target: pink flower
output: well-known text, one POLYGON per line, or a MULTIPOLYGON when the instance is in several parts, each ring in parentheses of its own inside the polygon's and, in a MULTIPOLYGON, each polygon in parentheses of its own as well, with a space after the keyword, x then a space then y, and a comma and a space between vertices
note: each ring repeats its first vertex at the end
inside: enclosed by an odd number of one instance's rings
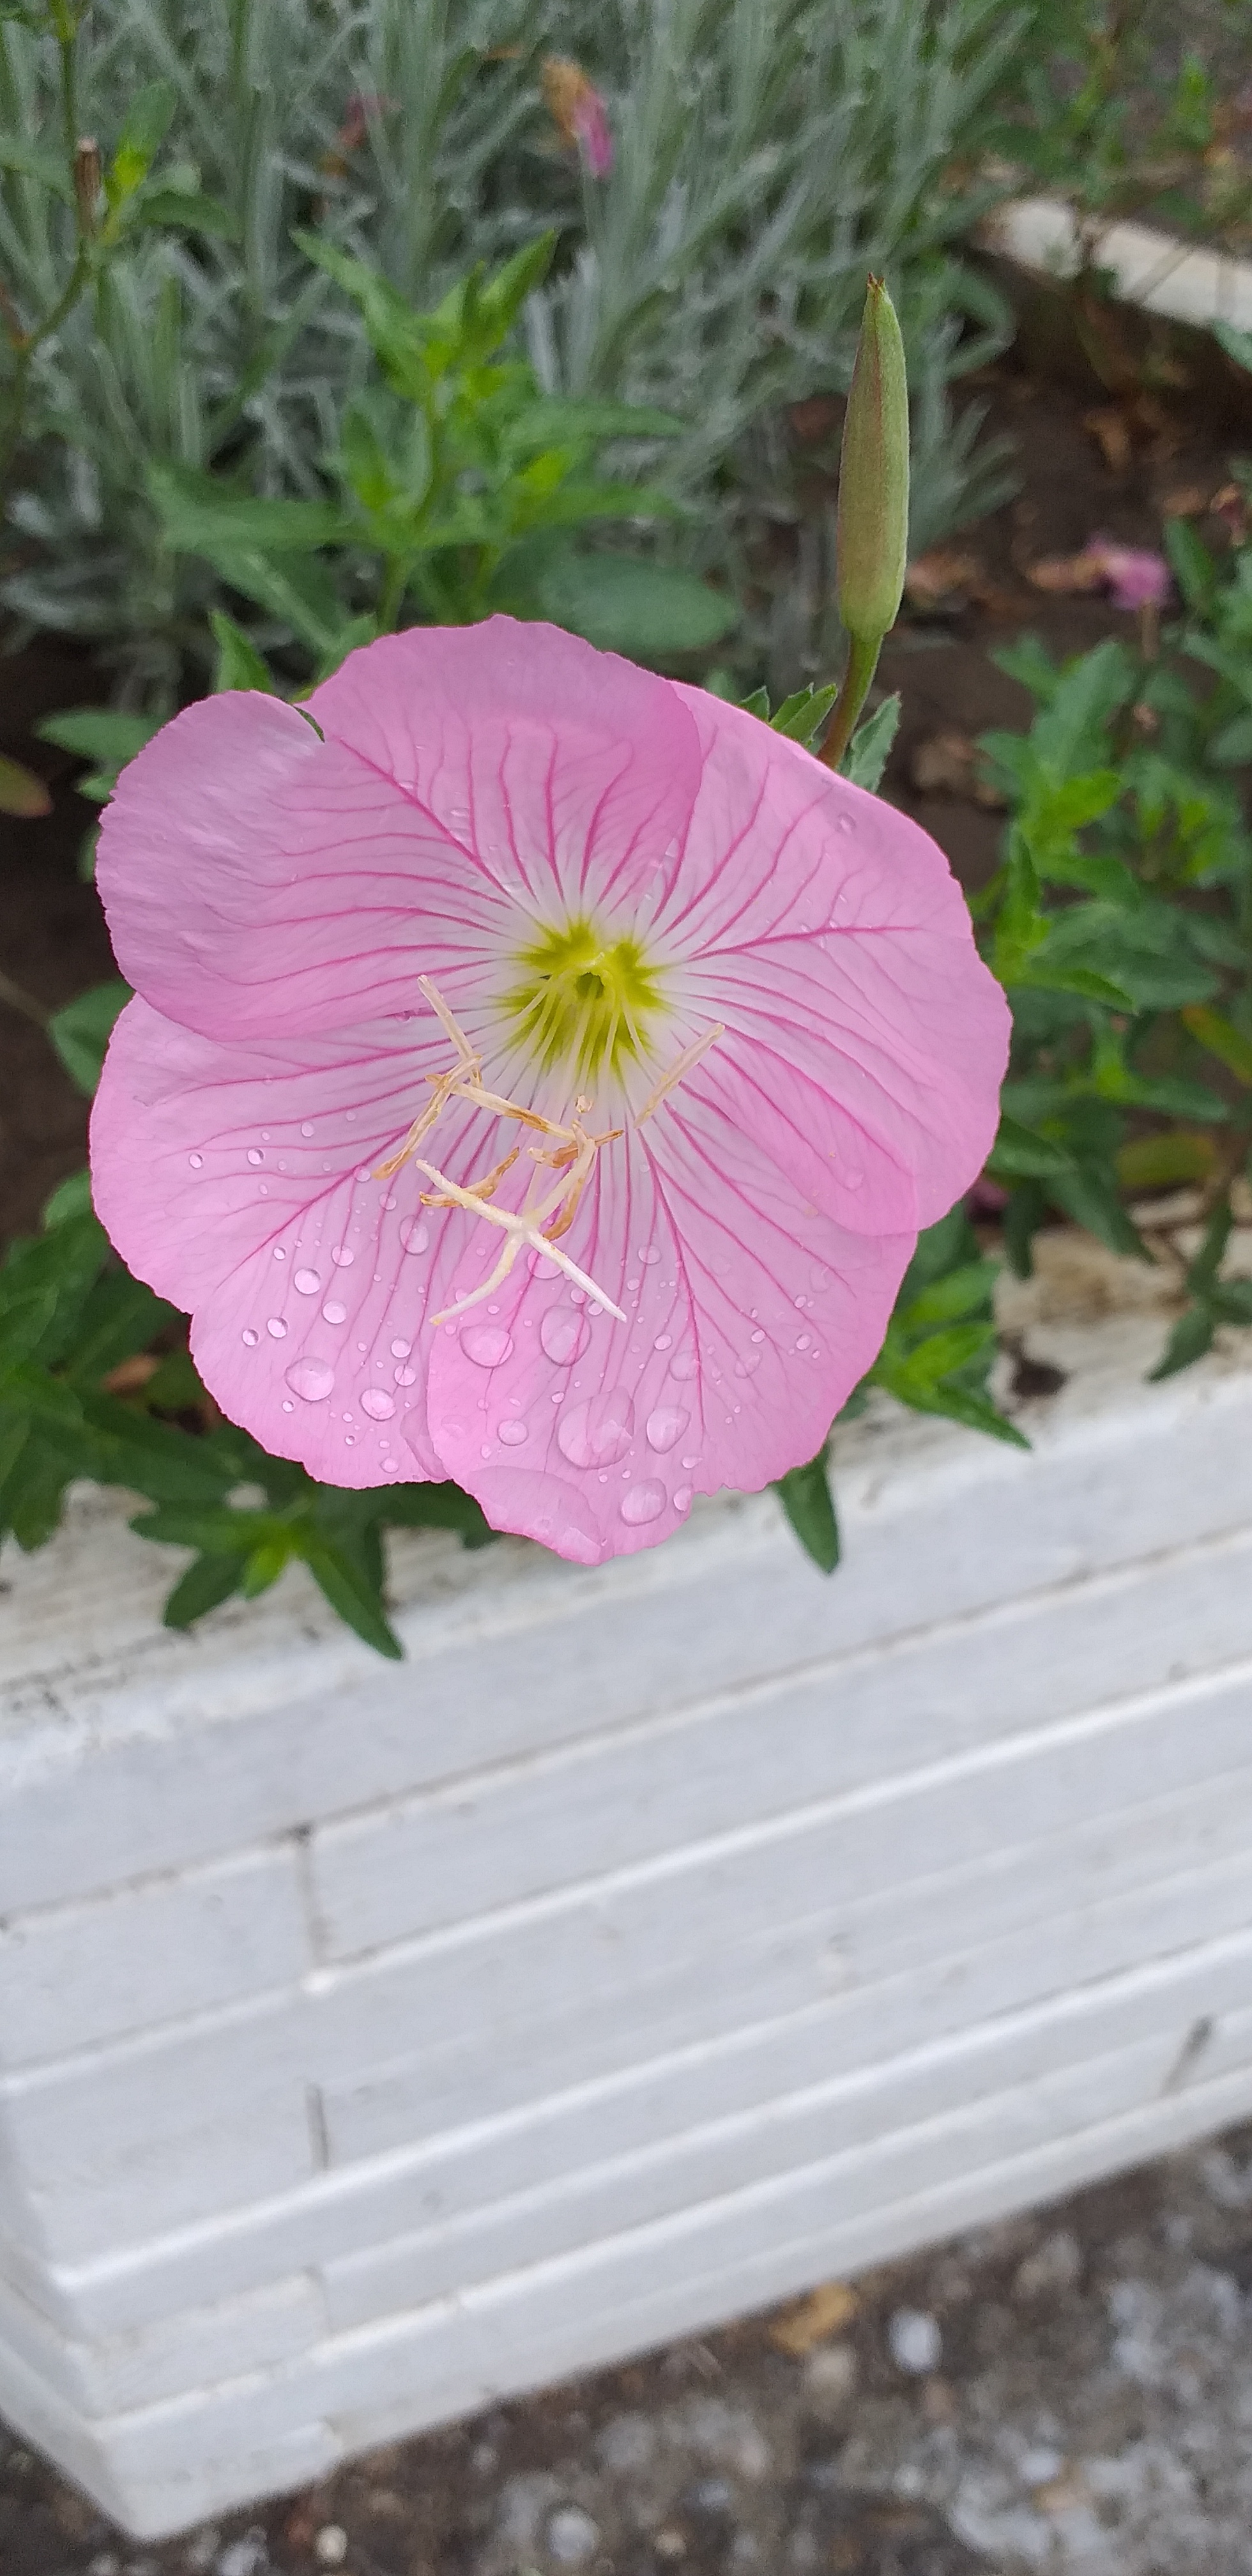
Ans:
POLYGON ((1090 565, 1098 578, 1107 583, 1114 606, 1131 613, 1146 607, 1160 607, 1168 597, 1171 581, 1169 566, 1163 557, 1151 551, 1125 547, 1100 535, 1090 540, 1081 559, 1090 565))
POLYGON ((577 61, 555 56, 546 59, 541 79, 545 100, 563 141, 578 149, 589 175, 597 179, 607 178, 613 167, 614 145, 604 100, 577 61))
POLYGON ((261 694, 224 693, 180 713, 129 766, 104 820, 98 871, 120 967, 137 989, 114 1034, 92 1121, 93 1190, 104 1224, 132 1269, 193 1316, 194 1357, 220 1405, 267 1446, 338 1486, 449 1476, 477 1496, 490 1520, 586 1563, 657 1542, 683 1521, 695 1491, 758 1488, 816 1452, 843 1400, 875 1357, 915 1236, 976 1179, 995 1133, 1009 1019, 940 850, 914 825, 748 715, 545 626, 498 618, 474 628, 414 629, 358 650, 301 710, 261 694))

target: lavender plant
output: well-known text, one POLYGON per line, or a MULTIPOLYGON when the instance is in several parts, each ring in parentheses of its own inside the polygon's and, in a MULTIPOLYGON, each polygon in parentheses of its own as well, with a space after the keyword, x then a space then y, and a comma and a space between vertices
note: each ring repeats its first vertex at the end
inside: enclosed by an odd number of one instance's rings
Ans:
MULTIPOLYGON (((558 255, 526 318, 531 358, 544 390, 663 407, 685 423, 663 466, 671 494, 702 502, 718 482, 719 513, 675 522, 659 553, 746 589, 745 534, 763 501, 758 423, 799 395, 847 386, 866 267, 890 271, 902 314, 915 392, 915 532, 924 543, 977 505, 981 491, 966 429, 953 428, 947 385, 1003 337, 1004 316, 960 264, 959 237, 976 203, 949 175, 971 156, 1023 13, 993 0, 705 0, 614 1, 593 11, 584 0, 349 0, 330 17, 298 0, 213 0, 197 14, 193 60, 175 0, 95 0, 76 27, 74 125, 115 154, 139 100, 160 93, 169 122, 143 205, 34 349, 8 348, 26 383, 0 599, 18 618, 108 640, 134 698, 175 693, 187 638, 217 594, 211 578, 165 548, 146 468, 246 464, 252 487, 268 497, 307 497, 340 415, 369 372, 362 318, 304 261, 292 234, 310 227, 374 267, 412 304, 433 303, 473 261, 505 255, 555 225, 558 255), (604 99, 606 144, 591 163, 554 121, 553 64, 583 63, 604 99)), ((40 0, 0 26, 0 269, 23 339, 73 257, 70 165, 58 41, 40 0)))

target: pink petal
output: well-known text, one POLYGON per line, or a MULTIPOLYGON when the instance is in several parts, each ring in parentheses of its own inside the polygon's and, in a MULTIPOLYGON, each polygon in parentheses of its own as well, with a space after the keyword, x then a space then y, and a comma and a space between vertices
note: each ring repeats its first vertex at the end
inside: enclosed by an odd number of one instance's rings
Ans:
MULTIPOLYGON (((372 1176, 427 1091, 422 1069, 446 1064, 447 1042, 388 1046, 383 1032, 349 1050, 321 1038, 226 1049, 173 1025, 136 998, 117 1022, 92 1115, 92 1155, 95 1201, 110 1237, 136 1274, 193 1315, 192 1348, 203 1378, 225 1413, 277 1455, 299 1459, 318 1478, 352 1487, 443 1471, 424 1440, 424 1319, 453 1293, 451 1270, 464 1237, 449 1244, 446 1218, 420 1205, 429 1183, 411 1162, 389 1182, 372 1176)), ((500 1154, 498 1122, 454 1103, 440 1128, 440 1147, 458 1172, 484 1169, 500 1154)))
POLYGON ((712 1108, 684 1103, 685 1115, 654 1126, 600 1166, 562 1247, 628 1314, 623 1326, 542 1261, 505 1282, 492 1301, 437 1331, 430 1352, 428 1434, 446 1473, 476 1496, 493 1525, 529 1536, 582 1563, 655 1545, 683 1522, 695 1491, 754 1490, 818 1450, 836 1411, 874 1358, 912 1245, 912 1235, 873 1239, 847 1233, 799 1201, 784 1177, 712 1108))
POLYGON ((551 626, 498 616, 471 628, 411 629, 354 653, 308 702, 331 742, 348 743, 357 759, 398 788, 497 879, 512 903, 551 915, 554 904, 575 917, 612 900, 646 900, 691 813, 700 781, 700 744, 689 713, 670 684, 551 626))

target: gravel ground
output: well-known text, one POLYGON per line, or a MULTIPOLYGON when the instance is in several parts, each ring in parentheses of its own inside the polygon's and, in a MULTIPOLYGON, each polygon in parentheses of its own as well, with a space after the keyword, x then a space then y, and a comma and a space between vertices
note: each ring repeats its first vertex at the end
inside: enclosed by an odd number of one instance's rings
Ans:
POLYGON ((945 2576, 1252 2576, 1252 2128, 847 2285, 831 2282, 790 2308, 369 2457, 317 2489, 158 2547, 127 2543, 18 2444, 0 2456, 0 2569, 8 2576, 484 2576, 945 2576))

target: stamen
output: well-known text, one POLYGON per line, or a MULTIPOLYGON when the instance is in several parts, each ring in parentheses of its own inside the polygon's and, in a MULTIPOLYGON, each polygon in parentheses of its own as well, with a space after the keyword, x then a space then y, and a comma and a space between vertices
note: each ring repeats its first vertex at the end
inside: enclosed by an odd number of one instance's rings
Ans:
POLYGON ((637 1127, 642 1125, 657 1109, 675 1086, 695 1065, 715 1042, 726 1034, 724 1024, 715 1024, 680 1053, 668 1070, 654 1086, 635 1121, 637 1127))

